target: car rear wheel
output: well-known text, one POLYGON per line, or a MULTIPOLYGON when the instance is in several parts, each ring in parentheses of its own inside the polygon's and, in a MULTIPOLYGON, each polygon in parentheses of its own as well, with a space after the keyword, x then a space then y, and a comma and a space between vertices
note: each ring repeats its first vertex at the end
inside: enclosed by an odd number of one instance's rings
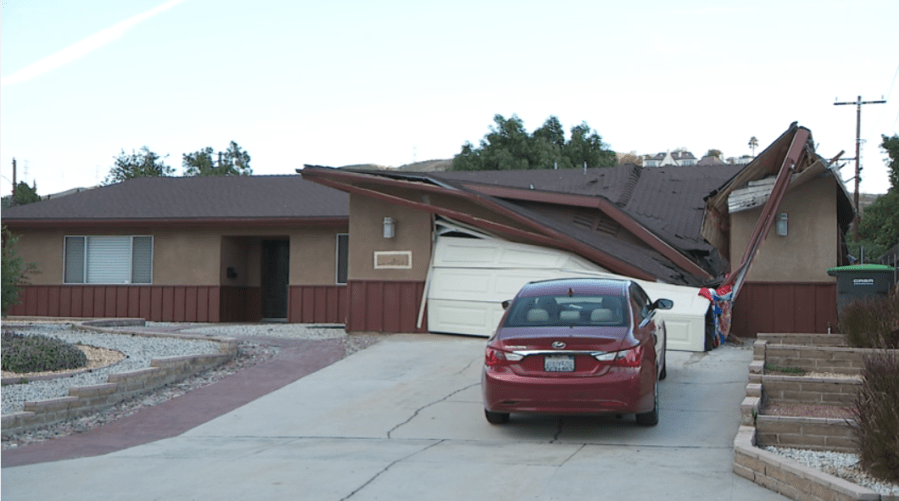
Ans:
POLYGON ((657 380, 654 390, 654 408, 649 412, 636 414, 636 423, 643 426, 654 426, 658 424, 659 418, 659 385, 657 380))
POLYGON ((485 409, 485 416, 488 422, 492 424, 503 424, 508 422, 510 417, 509 413, 492 412, 485 409))

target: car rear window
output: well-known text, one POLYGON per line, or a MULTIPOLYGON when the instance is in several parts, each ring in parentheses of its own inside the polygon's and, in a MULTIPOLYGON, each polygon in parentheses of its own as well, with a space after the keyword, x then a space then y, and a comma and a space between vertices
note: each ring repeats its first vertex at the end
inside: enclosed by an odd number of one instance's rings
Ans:
POLYGON ((504 324, 505 327, 585 326, 626 326, 628 317, 625 308, 624 298, 620 296, 593 295, 555 296, 543 296, 521 297, 514 301, 504 324))

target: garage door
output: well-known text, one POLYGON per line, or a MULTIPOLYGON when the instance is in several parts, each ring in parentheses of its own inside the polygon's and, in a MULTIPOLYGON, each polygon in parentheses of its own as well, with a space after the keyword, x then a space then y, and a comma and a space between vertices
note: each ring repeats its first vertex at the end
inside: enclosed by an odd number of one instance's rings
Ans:
MULTIPOLYGON (((601 267, 578 256, 561 250, 510 242, 466 230, 469 237, 460 237, 458 232, 452 232, 453 236, 439 235, 436 240, 427 294, 428 328, 431 332, 461 334, 487 337, 492 335, 503 314, 501 302, 512 298, 524 284, 531 281, 567 277, 591 276, 614 278, 628 278, 612 274, 601 267)), ((666 297, 675 301, 675 309, 664 312, 668 334, 668 348, 676 350, 702 351, 704 347, 705 325, 705 312, 709 302, 697 294, 699 289, 638 281, 652 298, 666 297)))

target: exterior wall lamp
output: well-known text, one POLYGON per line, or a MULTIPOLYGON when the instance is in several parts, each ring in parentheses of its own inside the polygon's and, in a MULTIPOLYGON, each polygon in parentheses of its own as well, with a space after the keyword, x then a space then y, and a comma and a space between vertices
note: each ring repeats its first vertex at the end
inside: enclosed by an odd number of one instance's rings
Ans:
POLYGON ((387 239, 394 238, 395 234, 395 226, 396 224, 393 218, 389 217, 385 217, 383 220, 383 238, 387 239))
POLYGON ((778 236, 788 236, 788 213, 779 213, 776 218, 775 231, 778 236))

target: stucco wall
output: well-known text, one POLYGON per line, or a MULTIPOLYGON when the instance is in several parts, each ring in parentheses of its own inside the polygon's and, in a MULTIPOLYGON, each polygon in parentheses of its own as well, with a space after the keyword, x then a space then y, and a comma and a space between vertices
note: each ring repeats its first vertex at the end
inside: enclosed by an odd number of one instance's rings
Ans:
POLYGON ((34 263, 36 267, 36 273, 27 275, 27 282, 38 285, 62 283, 63 265, 63 235, 57 231, 36 230, 23 234, 17 233, 19 237, 16 247, 16 255, 26 263, 34 263))
POLYGON ((430 261, 432 221, 431 214, 370 198, 354 194, 350 196, 349 253, 349 280, 426 280, 430 261), (375 269, 373 253, 382 251, 411 251, 411 269, 375 269), (383 219, 390 216, 395 222, 395 237, 388 239, 383 238, 383 219))
POLYGON ((259 286, 261 270, 261 240, 268 238, 288 238, 291 242, 290 284, 331 285, 335 284, 336 262, 336 233, 346 233, 347 227, 315 228, 250 228, 230 230, 193 228, 179 229, 122 228, 111 231, 82 228, 62 230, 31 230, 21 234, 16 253, 26 262, 35 262, 37 273, 29 275, 28 281, 35 285, 63 284, 64 236, 121 235, 150 235, 154 237, 153 252, 153 285, 206 285, 259 286), (235 279, 227 279, 226 272, 228 266, 234 266, 239 276, 235 279))
MULTIPOLYGON (((753 263, 746 280, 764 282, 831 282, 836 279, 827 275, 826 270, 837 265, 838 253, 838 235, 836 185, 832 178, 821 178, 788 192, 782 201, 777 213, 788 213, 788 236, 778 236, 773 224, 753 263)), ((731 263, 735 268, 741 261, 749 240, 761 214, 762 208, 731 214, 731 263)))
POLYGON ((337 233, 346 233, 346 229, 339 231, 329 228, 318 228, 291 235, 290 242, 291 255, 290 270, 290 284, 317 285, 336 285, 337 259, 337 233))

